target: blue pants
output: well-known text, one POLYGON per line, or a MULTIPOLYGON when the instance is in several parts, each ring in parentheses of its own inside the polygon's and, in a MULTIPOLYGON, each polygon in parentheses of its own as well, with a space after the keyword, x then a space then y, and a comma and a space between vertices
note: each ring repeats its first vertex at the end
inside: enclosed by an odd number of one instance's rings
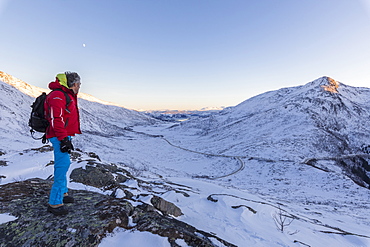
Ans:
POLYGON ((60 150, 60 141, 56 138, 58 137, 54 137, 49 139, 53 146, 54 150, 54 182, 51 189, 49 197, 49 204, 54 205, 63 204, 63 200, 64 194, 68 192, 67 183, 67 172, 71 164, 70 157, 69 153, 62 153, 60 150))

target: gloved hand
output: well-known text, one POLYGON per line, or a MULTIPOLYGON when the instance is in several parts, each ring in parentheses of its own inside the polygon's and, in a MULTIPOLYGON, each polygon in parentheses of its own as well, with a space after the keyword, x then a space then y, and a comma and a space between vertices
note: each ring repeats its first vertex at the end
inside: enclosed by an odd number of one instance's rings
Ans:
POLYGON ((60 148, 61 152, 65 153, 66 152, 71 153, 71 150, 74 150, 74 148, 71 141, 68 137, 65 137, 64 139, 60 141, 60 148))

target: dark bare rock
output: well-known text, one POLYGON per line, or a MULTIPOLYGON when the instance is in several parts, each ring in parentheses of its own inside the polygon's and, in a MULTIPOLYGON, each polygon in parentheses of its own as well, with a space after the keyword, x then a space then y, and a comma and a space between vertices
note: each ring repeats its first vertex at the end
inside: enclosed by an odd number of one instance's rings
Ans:
POLYGON ((152 205, 163 213, 168 215, 172 215, 176 217, 179 216, 183 215, 180 208, 179 208, 175 205, 172 203, 167 201, 160 197, 154 195, 151 200, 152 205))
POLYGON ((337 165, 342 168, 345 174, 350 178, 357 184, 360 186, 370 189, 370 167, 368 159, 360 157, 352 157, 350 158, 344 158, 337 161, 337 165))
POLYGON ((93 161, 89 161, 88 165, 84 168, 78 168, 73 170, 70 177, 73 182, 83 183, 83 184, 99 188, 114 186, 118 186, 121 183, 123 183, 129 178, 123 174, 126 173, 123 169, 120 169, 113 165, 108 165, 97 163, 93 161))
POLYGON ((129 215, 133 213, 133 206, 128 202, 93 192, 78 190, 73 190, 69 193, 75 198, 75 204, 68 206, 69 214, 63 217, 54 216, 46 211, 48 198, 48 193, 51 187, 51 182, 40 179, 31 179, 29 180, 3 185, 0 190, 1 213, 9 213, 19 219, 0 225, 0 246, 96 246, 107 233, 112 231, 117 226, 127 228, 129 215))
POLYGON ((53 181, 36 178, 12 183, 0 186, 0 213, 9 213, 18 219, 0 225, 0 247, 27 246, 67 246, 71 247, 98 246, 102 239, 117 227, 123 228, 128 230, 147 231, 167 238, 172 247, 179 247, 175 239, 182 239, 190 246, 215 246, 211 239, 215 239, 227 246, 235 246, 211 234, 200 230, 192 226, 178 220, 169 215, 163 213, 157 209, 157 203, 167 205, 160 210, 168 209, 168 214, 178 215, 181 211, 169 202, 161 201, 159 197, 155 197, 156 207, 142 202, 133 206, 132 201, 125 198, 118 198, 94 192, 83 190, 70 190, 69 194, 75 198, 75 203, 66 205, 70 213, 65 216, 55 216, 46 211, 49 192, 53 181))

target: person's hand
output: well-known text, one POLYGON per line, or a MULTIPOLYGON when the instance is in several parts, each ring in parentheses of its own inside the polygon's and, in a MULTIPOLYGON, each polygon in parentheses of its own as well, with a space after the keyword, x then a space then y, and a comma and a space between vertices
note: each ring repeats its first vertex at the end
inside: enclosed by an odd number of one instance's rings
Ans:
POLYGON ((74 150, 74 148, 71 141, 68 137, 65 137, 64 139, 60 141, 60 148, 61 152, 65 153, 66 152, 71 153, 71 150, 74 150))

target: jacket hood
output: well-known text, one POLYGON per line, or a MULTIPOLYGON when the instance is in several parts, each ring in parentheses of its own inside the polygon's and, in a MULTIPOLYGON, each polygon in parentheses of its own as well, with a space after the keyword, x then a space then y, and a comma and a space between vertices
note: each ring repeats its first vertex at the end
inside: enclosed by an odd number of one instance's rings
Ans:
POLYGON ((73 97, 77 98, 77 94, 74 93, 72 89, 69 89, 62 85, 60 83, 57 77, 56 80, 52 82, 50 82, 48 86, 50 90, 61 89, 69 94, 75 96, 73 97))
POLYGON ((62 89, 63 87, 57 79, 56 81, 50 82, 49 85, 49 89, 53 90, 58 89, 62 89))

